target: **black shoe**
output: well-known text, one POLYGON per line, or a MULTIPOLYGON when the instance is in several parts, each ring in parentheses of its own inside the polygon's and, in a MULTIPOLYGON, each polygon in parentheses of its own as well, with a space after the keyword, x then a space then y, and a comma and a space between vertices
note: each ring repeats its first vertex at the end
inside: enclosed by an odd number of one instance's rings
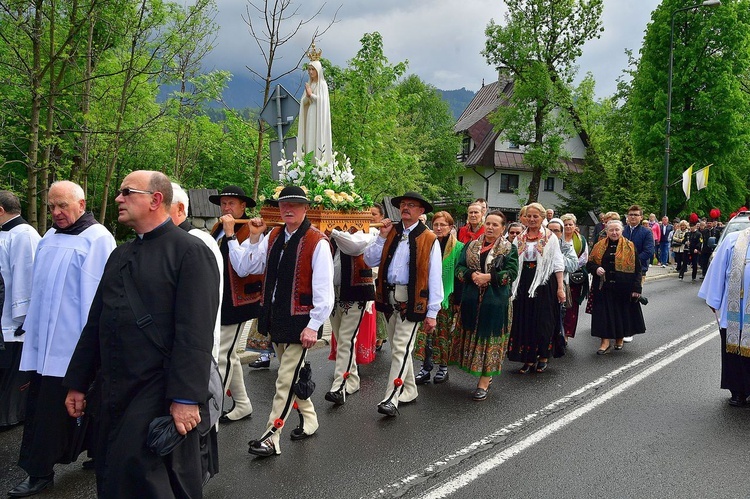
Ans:
POLYGON ((742 395, 736 394, 732 394, 732 396, 729 400, 729 402, 728 402, 730 406, 739 407, 743 407, 748 404, 747 403, 747 397, 742 395))
POLYGON ((546 362, 539 361, 537 364, 536 368, 536 372, 538 373, 542 373, 545 372, 548 366, 548 363, 546 362))
POLYGON ((228 417, 229 412, 224 412, 219 419, 219 423, 226 424, 236 422, 251 417, 252 413, 248 413, 248 414, 238 419, 232 419, 228 417))
POLYGON ((520 374, 525 374, 529 373, 534 366, 534 364, 525 364, 524 366, 517 371, 520 374))
POLYGON ((443 383, 449 380, 449 374, 446 366, 446 368, 445 369, 441 368, 439 369, 434 378, 433 383, 438 384, 443 383))
POLYGON ((270 439, 267 439, 263 441, 255 440, 251 440, 249 443, 249 453, 255 455, 262 457, 269 457, 276 454, 275 447, 270 439))
POLYGON ((488 396, 488 392, 489 386, 488 389, 476 388, 474 392, 472 394, 472 400, 477 401, 485 401, 488 396))
POLYGON ((261 368, 269 368, 270 366, 270 358, 263 360, 261 356, 259 358, 252 362, 248 364, 250 368, 260 369, 261 368))
POLYGON ((601 348, 596 351, 596 354, 599 355, 604 355, 608 354, 612 351, 613 347, 611 343, 605 348, 601 348))
POLYGON ((29 476, 15 487, 8 492, 8 497, 26 497, 35 495, 52 486, 53 485, 54 473, 44 477, 35 477, 29 476))
POLYGON ((309 434, 304 431, 305 430, 299 427, 297 427, 291 431, 290 438, 294 441, 303 440, 310 437, 314 435, 315 434, 309 434))
POLYGON ((381 402, 377 407, 378 412, 387 416, 392 417, 396 416, 399 412, 396 406, 391 402, 381 402))
POLYGON ((431 375, 430 371, 427 371, 423 369, 421 369, 417 375, 415 377, 415 384, 420 385, 426 384, 430 382, 431 376, 431 375))
POLYGON ((387 339, 385 339, 380 343, 381 344, 376 346, 376 351, 378 352, 382 350, 384 344, 387 343, 387 339))
POLYGON ((94 459, 90 459, 88 460, 83 462, 82 465, 82 469, 87 470, 95 470, 96 466, 96 463, 94 459))
POLYGON ((341 405, 345 404, 345 396, 342 389, 337 391, 330 391, 325 394, 324 398, 328 401, 333 403, 336 405, 341 405))

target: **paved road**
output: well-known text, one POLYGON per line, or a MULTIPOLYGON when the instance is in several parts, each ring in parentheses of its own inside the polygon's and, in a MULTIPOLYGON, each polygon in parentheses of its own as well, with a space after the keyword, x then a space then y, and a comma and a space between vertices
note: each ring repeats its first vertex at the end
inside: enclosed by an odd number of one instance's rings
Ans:
MULTIPOLYGON (((554 359, 546 374, 515 375, 516 363, 506 363, 506 372, 495 380, 488 401, 479 404, 468 399, 476 379, 452 368, 449 383, 422 387, 417 402, 402 407, 400 417, 385 419, 375 412, 387 373, 387 354, 361 369, 363 389, 338 408, 322 400, 333 369, 325 351, 317 350, 310 355, 318 388, 313 396, 322 426, 315 437, 301 442, 288 441, 288 429, 282 437, 282 455, 263 460, 247 455, 247 441, 263 432, 272 396, 275 369, 247 373, 246 380, 255 410, 252 418, 220 428, 221 472, 205 489, 206 497, 550 497, 747 497, 747 489, 740 477, 746 467, 747 426, 750 410, 728 408, 727 393, 718 389, 718 340, 710 312, 695 295, 699 285, 677 281, 674 274, 648 280, 644 291, 651 303, 644 309, 648 331, 619 352, 603 357, 594 355, 599 341, 589 336, 589 317, 585 315, 564 359, 554 359)), ((56 488, 46 497, 93 497, 93 475, 74 464, 59 467, 56 488)), ((15 465, 21 428, 0 433, 0 490, 9 488, 24 477, 15 465)))

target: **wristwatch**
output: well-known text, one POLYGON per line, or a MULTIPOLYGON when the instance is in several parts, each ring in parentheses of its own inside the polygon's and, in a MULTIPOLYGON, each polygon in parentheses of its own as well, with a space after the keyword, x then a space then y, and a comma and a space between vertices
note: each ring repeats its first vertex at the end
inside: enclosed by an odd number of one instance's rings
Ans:
POLYGON ((230 236, 226 236, 226 239, 229 240, 237 240, 237 238, 236 233, 230 236))

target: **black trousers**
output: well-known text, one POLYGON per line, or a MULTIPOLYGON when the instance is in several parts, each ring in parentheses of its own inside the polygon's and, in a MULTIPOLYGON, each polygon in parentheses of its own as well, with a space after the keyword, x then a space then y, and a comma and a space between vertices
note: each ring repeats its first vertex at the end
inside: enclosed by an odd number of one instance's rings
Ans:
POLYGON ((31 476, 40 477, 52 474, 54 465, 58 463, 66 464, 71 462, 73 436, 76 426, 76 419, 69 416, 65 407, 65 399, 69 390, 62 385, 63 378, 54 377, 33 373, 31 379, 28 396, 26 417, 18 464, 23 469, 31 476))

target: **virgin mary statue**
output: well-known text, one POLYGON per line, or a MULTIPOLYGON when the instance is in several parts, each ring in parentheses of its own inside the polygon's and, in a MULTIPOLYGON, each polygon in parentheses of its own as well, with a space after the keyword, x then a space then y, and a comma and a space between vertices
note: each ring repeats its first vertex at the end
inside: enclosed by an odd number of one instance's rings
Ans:
POLYGON ((330 109, 328 87, 324 77, 323 68, 319 60, 322 51, 315 49, 314 42, 307 55, 310 59, 307 69, 309 81, 305 83, 305 91, 301 100, 301 108, 299 118, 297 146, 297 157, 301 159, 307 153, 314 152, 315 158, 324 160, 330 164, 332 160, 332 141, 330 109))

